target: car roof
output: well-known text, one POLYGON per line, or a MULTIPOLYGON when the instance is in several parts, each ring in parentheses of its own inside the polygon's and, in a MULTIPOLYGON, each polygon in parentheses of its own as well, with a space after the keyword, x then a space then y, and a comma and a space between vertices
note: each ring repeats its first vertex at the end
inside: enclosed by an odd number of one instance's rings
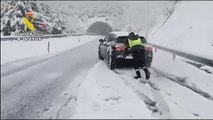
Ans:
MULTIPOLYGON (((118 37, 125 36, 129 36, 129 32, 124 32, 120 31, 122 32, 110 32, 110 34, 114 34, 116 38, 118 37)), ((145 36, 139 33, 134 33, 137 34, 141 37, 143 37, 145 36)))

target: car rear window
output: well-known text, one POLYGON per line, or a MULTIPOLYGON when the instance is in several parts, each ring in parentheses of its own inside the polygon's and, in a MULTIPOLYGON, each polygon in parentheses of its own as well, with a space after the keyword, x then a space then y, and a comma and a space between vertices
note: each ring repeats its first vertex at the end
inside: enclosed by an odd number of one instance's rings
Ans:
POLYGON ((118 37, 117 40, 118 43, 126 43, 128 39, 128 36, 121 36, 123 37, 118 37))
MULTIPOLYGON (((117 42, 120 43, 127 43, 128 37, 129 36, 121 36, 117 38, 117 42)), ((146 39, 144 37, 140 37, 143 43, 147 43, 146 39)))

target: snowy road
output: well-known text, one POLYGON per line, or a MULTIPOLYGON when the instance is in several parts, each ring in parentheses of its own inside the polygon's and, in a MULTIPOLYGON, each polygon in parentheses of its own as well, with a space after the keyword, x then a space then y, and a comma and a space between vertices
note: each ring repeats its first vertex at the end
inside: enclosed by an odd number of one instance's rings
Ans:
POLYGON ((203 66, 198 63, 179 57, 173 58, 172 54, 158 50, 154 53, 154 57, 151 72, 151 81, 153 85, 143 83, 139 80, 133 79, 134 73, 130 67, 118 68, 112 71, 108 68, 105 62, 98 60, 97 53, 98 43, 98 39, 94 39, 94 41, 89 42, 80 46, 61 53, 61 54, 36 57, 36 60, 34 57, 11 62, 2 66, 2 78, 1 76, 2 90, 1 117, 10 119, 13 118, 45 118, 49 119, 68 118, 213 118, 212 112, 213 110, 213 69, 207 66, 203 66))
MULTIPOLYGON (((98 60, 97 56, 98 40, 94 40, 96 41, 91 42, 65 52, 59 55, 55 56, 50 59, 43 57, 39 59, 34 60, 34 58, 27 60, 29 64, 24 68, 15 68, 13 65, 13 69, 9 69, 9 72, 3 76, 1 80, 2 86, 2 92, 1 114, 1 118, 9 118, 7 119, 16 118, 36 118, 41 113, 49 106, 50 106, 53 100, 58 97, 58 96, 72 81, 76 77, 83 72, 89 70, 98 60), (36 62, 36 65, 31 64, 36 62)), ((22 64, 26 63, 26 61, 20 61, 11 64, 22 64)), ((1 69, 4 71, 4 68, 1 69)))

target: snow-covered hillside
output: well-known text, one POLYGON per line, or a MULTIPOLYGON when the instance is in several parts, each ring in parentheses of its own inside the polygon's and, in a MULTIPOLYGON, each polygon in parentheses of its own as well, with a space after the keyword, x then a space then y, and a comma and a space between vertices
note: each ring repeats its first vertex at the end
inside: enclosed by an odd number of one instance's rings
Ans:
MULTIPOLYGON (((14 1, 5 1, 5 0, 1 2, 1 27, 2 35, 14 35, 14 33, 18 33, 22 31, 23 19, 22 19, 27 11, 31 11, 32 10, 36 12, 40 21, 42 21, 48 25, 48 31, 53 34, 62 33, 79 33, 86 32, 88 27, 93 23, 99 21, 108 23, 114 30, 119 30, 128 28, 128 26, 135 27, 134 31, 140 32, 145 30, 146 21, 147 5, 146 1, 137 1, 132 2, 120 1, 111 2, 107 1, 100 1, 94 2, 90 1, 86 2, 78 1, 62 1, 64 2, 56 1, 35 1, 37 0, 27 1, 20 0, 14 1)), ((149 3, 150 8, 149 17, 150 23, 150 27, 154 26, 158 22, 165 18, 169 14, 172 7, 175 2, 173 1, 168 1, 161 2, 154 1, 149 3)))
MULTIPOLYGON (((18 33, 23 32, 23 18, 28 11, 35 11, 37 15, 37 19, 47 24, 48 26, 48 31, 53 34, 62 33, 79 33, 86 32, 87 28, 93 23, 90 22, 95 20, 94 19, 94 17, 96 22, 100 20, 99 18, 105 19, 103 20, 107 23, 111 21, 106 19, 111 16, 115 17, 119 14, 122 14, 122 7, 115 4, 116 5, 110 4, 102 4, 102 6, 95 4, 88 4, 90 5, 84 4, 76 6, 71 4, 68 6, 58 6, 54 8, 54 7, 48 5, 48 2, 38 1, 34 0, 30 1, 16 0, 18 1, 2 1, 1 4, 1 27, 2 35, 14 35, 14 33, 18 33), (89 20, 89 19, 93 19, 93 20, 89 20)), ((53 2, 55 1, 50 1, 53 2)))
POLYGON ((132 30, 138 32, 144 32, 146 29, 146 19, 147 15, 148 17, 149 22, 148 23, 150 28, 155 26, 158 22, 160 22, 166 18, 173 10, 173 6, 174 6, 176 2, 174 1, 130 1, 124 1, 120 2, 119 0, 119 2, 124 4, 124 13, 114 18, 112 18, 112 22, 113 26, 115 29, 128 30, 132 30), (146 10, 150 9, 149 10, 149 11, 146 10))
POLYGON ((158 31, 152 36, 150 36, 149 42, 159 45, 178 50, 182 51, 196 55, 201 56, 208 58, 213 59, 213 33, 212 35, 213 27, 213 16, 211 15, 211 11, 213 11, 213 2, 211 1, 181 1, 176 5, 176 9, 172 15, 159 31, 158 31))

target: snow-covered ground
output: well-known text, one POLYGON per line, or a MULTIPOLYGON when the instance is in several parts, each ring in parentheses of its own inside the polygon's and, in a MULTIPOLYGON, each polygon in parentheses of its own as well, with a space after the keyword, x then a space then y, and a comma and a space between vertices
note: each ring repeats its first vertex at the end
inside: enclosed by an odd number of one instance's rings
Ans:
MULTIPOLYGON (((102 62, 97 64, 91 71, 79 89, 79 94, 77 97, 77 111, 72 118, 158 118, 156 117, 165 118, 211 118, 213 117, 211 113, 213 111, 212 84, 213 74, 206 73, 205 71, 200 70, 193 66, 184 62, 182 57, 175 60, 172 59, 172 55, 165 52, 159 51, 155 54, 155 58, 153 62, 153 68, 162 70, 166 73, 163 74, 169 74, 173 75, 174 79, 178 79, 174 77, 186 78, 186 84, 191 88, 188 88, 173 81, 167 78, 158 72, 151 69, 152 74, 151 81, 161 90, 156 90, 152 88, 147 84, 140 83, 138 80, 133 79, 134 73, 132 69, 118 69, 114 71, 116 72, 111 71, 107 68, 106 64, 102 62), (209 94, 211 98, 207 98, 201 95, 204 91, 209 94), (153 106, 143 104, 148 102, 157 104, 153 106), (197 93, 192 90, 201 89, 197 93), (147 112, 148 107, 151 111, 147 112), (156 108, 156 112, 152 112, 155 110, 156 108), (184 70, 185 72, 180 73, 184 70), (164 56, 164 59, 161 57, 164 56)), ((213 72, 213 69, 207 68, 212 72, 213 72)))
POLYGON ((154 54, 155 58, 153 62, 152 66, 155 72, 154 77, 158 77, 156 78, 151 77, 153 78, 151 79, 155 79, 156 84, 162 89, 162 95, 163 93, 165 99, 170 106, 171 107, 170 109, 174 116, 174 118, 189 118, 193 117, 191 115, 195 116, 198 118, 211 118, 213 117, 211 113, 212 109, 213 101, 213 92, 212 94, 213 88, 213 81, 212 83, 213 77, 213 69, 209 67, 205 66, 205 69, 209 70, 210 74, 206 72, 201 69, 199 69, 192 65, 185 62, 186 61, 191 61, 180 57, 176 57, 174 61, 172 54, 164 52, 159 50, 154 54), (207 94, 205 97, 205 93, 209 94, 209 97, 207 94))
POLYGON ((83 44, 90 41, 96 37, 97 36, 86 35, 84 36, 71 36, 63 38, 58 38, 44 39, 40 41, 1 41, 1 64, 4 64, 9 62, 26 58, 33 57, 37 56, 39 58, 45 56, 52 56, 59 53, 64 51, 75 47, 83 44), (49 54, 48 52, 48 42, 50 42, 49 54))
POLYGON ((178 57, 174 60, 171 54, 158 50, 154 55, 153 68, 150 70, 152 75, 150 80, 153 84, 153 86, 143 83, 139 80, 135 80, 133 77, 135 74, 131 68, 118 68, 112 71, 108 68, 105 62, 100 61, 88 71, 81 74, 74 81, 61 95, 56 102, 43 113, 42 117, 55 119, 56 118, 122 118, 122 119, 129 118, 189 118, 193 119, 198 118, 211 118, 213 117, 212 113, 213 109, 212 89, 213 68, 204 67, 212 72, 212 73, 208 73, 184 61, 190 61, 180 57, 178 57), (206 92, 210 97, 202 95, 206 92), (182 83, 181 85, 181 80, 187 81, 182 83), (186 72, 180 72, 184 70, 186 72))
POLYGON ((123 80, 118 77, 114 72, 109 70, 107 66, 104 62, 99 62, 92 68, 85 80, 82 84, 79 89, 79 94, 77 97, 78 101, 77 102, 77 106, 76 113, 71 117, 74 118, 149 118, 151 117, 151 113, 146 107, 145 103, 142 101, 140 99, 133 91, 124 84, 123 80))
POLYGON ((52 105, 53 101, 57 100, 61 92, 66 89, 69 84, 71 84, 74 79, 78 77, 78 75, 82 75, 81 73, 89 70, 93 65, 97 63, 98 59, 97 54, 98 43, 98 39, 96 38, 87 43, 77 47, 64 51, 59 54, 51 57, 43 56, 45 58, 38 58, 37 56, 17 61, 12 62, 1 66, 1 118, 15 119, 22 118, 35 118, 39 117, 42 112, 47 111, 46 109, 52 105))
POLYGON ((167 75, 163 77, 172 78, 170 79, 177 77, 179 78, 179 82, 185 84, 186 84, 195 89, 197 89, 196 88, 206 92, 213 98, 213 81, 212 83, 213 77, 213 68, 207 66, 203 66, 202 68, 202 64, 197 63, 193 61, 181 57, 177 57, 178 60, 173 60, 173 55, 162 51, 158 51, 158 54, 155 54, 154 58, 155 57, 157 60, 153 62, 153 67, 157 69, 160 73, 164 74, 168 74, 167 75), (197 66, 196 68, 196 64, 201 66, 200 70, 197 66), (165 56, 160 59, 157 59, 158 58, 162 57, 160 56, 165 56), (188 63, 194 63, 195 65, 191 64, 188 63), (169 58, 171 59, 168 59, 169 58), (176 76, 173 76, 174 75, 176 76))
MULTIPOLYGON (((110 70, 104 61, 98 60, 98 38, 86 36, 70 36, 72 37, 50 39, 39 41, 13 41, 1 42, 1 118, 15 119, 28 118, 28 119, 37 118, 55 119, 66 118, 119 118, 123 119, 128 118, 162 118, 166 119, 177 118, 186 118, 197 119, 206 118, 213 119, 213 68, 192 61, 181 57, 175 57, 171 54, 160 50, 155 51, 152 66, 150 69, 151 75, 150 82, 144 83, 143 79, 137 80, 133 78, 135 74, 131 67, 117 68, 114 70, 110 70), (47 53, 47 44, 50 40, 50 53, 47 53)), ((213 50, 207 46, 210 42, 208 31, 198 24, 194 24, 198 20, 206 20, 205 16, 210 8, 211 4, 207 2, 193 2, 187 1, 181 2, 177 5, 177 9, 162 29, 155 34, 151 40, 151 42, 187 52, 194 53, 211 58, 207 52, 206 54, 197 51, 213 50), (205 11, 200 18, 195 17, 197 9, 205 11), (206 37, 205 41, 201 45, 194 36, 199 38, 206 37), (203 50, 195 49, 195 43, 198 43, 203 50), (170 39, 178 47, 170 46, 171 42, 170 39), (189 49, 181 49, 180 46, 182 46, 189 49), (176 38, 184 37, 180 41, 176 38), (188 22, 182 22, 183 19, 188 22), (202 29, 201 33, 198 28, 202 29), (187 14, 190 10, 191 14, 187 14), (200 34, 196 34, 199 30, 200 34), (180 44, 176 43, 178 40, 180 44), (202 6, 205 4, 207 7, 202 6), (206 31, 206 36, 204 34, 206 31)), ((212 22, 207 20, 208 24, 212 22)), ((207 29, 212 30, 209 26, 207 29)), ((144 73, 142 72, 144 78, 144 73)))
POLYGON ((213 9, 213 2, 211 1, 181 1, 177 3, 176 8, 173 14, 159 31, 149 38, 149 42, 152 43, 170 48, 182 51, 193 54, 199 56, 205 57, 211 59, 213 59, 213 53, 212 55, 213 47, 213 33, 212 35, 213 27, 213 15, 212 17, 211 12, 213 9))
POLYGON ((213 118, 212 114, 213 108, 213 96, 212 89, 213 69, 209 67, 205 66, 198 67, 198 63, 179 57, 173 58, 172 54, 158 50, 154 53, 154 57, 151 72, 151 76, 150 80, 153 84, 143 83, 139 80, 135 80, 133 77, 135 74, 132 68, 118 68, 113 71, 109 69, 104 61, 98 61, 97 53, 98 43, 98 37, 97 39, 92 40, 84 45, 62 52, 56 56, 51 57, 47 59, 26 59, 9 63, 8 66, 2 66, 2 72, 5 73, 2 78, 2 118, 49 118, 53 119, 58 118, 213 118), (33 60, 36 65, 20 68, 11 64, 21 65, 33 60))

